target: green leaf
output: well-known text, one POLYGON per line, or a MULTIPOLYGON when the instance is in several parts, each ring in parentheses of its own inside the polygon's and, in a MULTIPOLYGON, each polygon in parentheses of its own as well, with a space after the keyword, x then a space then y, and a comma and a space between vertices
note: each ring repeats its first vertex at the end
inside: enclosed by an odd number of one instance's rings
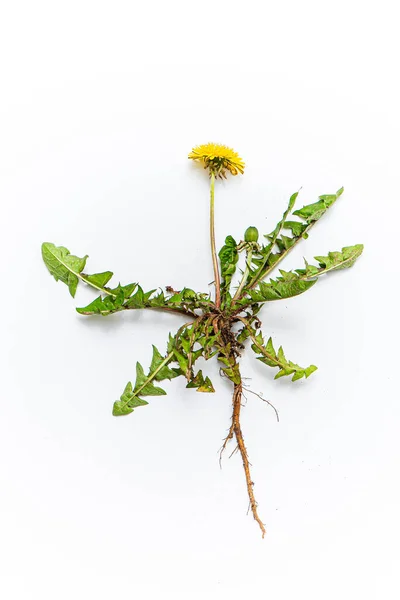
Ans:
POLYGON ((178 376, 177 372, 171 369, 166 365, 159 369, 160 365, 164 362, 165 359, 153 344, 153 355, 151 364, 150 368, 150 372, 157 372, 154 378, 158 381, 168 379, 170 380, 178 376))
POLYGON ((341 252, 329 252, 328 256, 315 256, 315 258, 318 262, 321 268, 325 271, 344 269, 353 266, 358 257, 362 254, 364 247, 361 243, 353 246, 343 247, 341 252))
POLYGON ((102 314, 105 312, 108 314, 108 311, 105 311, 102 297, 100 296, 84 307, 77 307, 76 310, 79 314, 85 315, 102 314))
MULTIPOLYGON (((258 289, 249 291, 249 294, 252 300, 256 302, 263 302, 290 298, 303 293, 312 287, 316 283, 316 279, 311 280, 303 279, 299 274, 291 272, 280 271, 282 275, 274 280, 272 279, 268 282, 260 282, 258 289)), ((240 304, 247 305, 249 303, 248 298, 244 298, 240 304)))
POLYGON ((114 290, 106 286, 114 274, 110 271, 92 274, 86 274, 82 272, 86 263, 87 256, 80 258, 70 254, 69 250, 63 246, 57 247, 51 243, 44 243, 42 246, 42 256, 47 267, 56 280, 62 280, 69 288, 71 295, 74 297, 79 280, 96 289, 104 293, 109 298, 97 298, 86 307, 76 309, 82 314, 107 314, 113 312, 121 306, 124 300, 129 298, 137 286, 135 282, 121 287, 120 283, 114 290))
POLYGON ((62 246, 58 247, 51 243, 46 242, 42 244, 42 256, 47 268, 56 281, 60 280, 68 286, 71 295, 74 297, 75 295, 80 275, 84 268, 88 257, 87 255, 82 258, 72 255, 68 249, 62 246))
POLYGON ((109 294, 114 296, 122 290, 123 294, 125 300, 129 298, 138 286, 137 282, 121 286, 120 284, 115 288, 113 289, 105 287, 104 290, 109 294))
POLYGON ((101 295, 85 307, 75 308, 79 314, 86 315, 100 314, 104 316, 117 312, 125 308, 124 304, 125 296, 123 287, 120 286, 114 290, 112 295, 102 297, 101 295))
POLYGON ((223 291, 228 290, 232 277, 236 270, 236 266, 239 258, 237 248, 237 244, 232 236, 227 236, 224 245, 219 252, 220 266, 221 264, 222 287, 221 285, 223 291))
POLYGON ((181 352, 175 348, 174 347, 173 352, 175 357, 183 373, 186 375, 189 369, 189 364, 187 356, 186 356, 181 352))
POLYGON ((104 288, 111 278, 112 278, 113 274, 110 270, 105 272, 99 273, 91 275, 86 275, 82 276, 83 280, 90 284, 94 287, 96 287, 100 289, 104 288))
POLYGON ((76 310, 79 314, 86 315, 100 314, 106 316, 112 312, 114 308, 113 302, 107 297, 103 299, 100 295, 93 301, 84 307, 77 307, 76 310))
POLYGON ((150 299, 153 294, 156 290, 157 289, 152 289, 151 291, 145 292, 143 297, 144 303, 147 307, 148 306, 150 302, 150 299))
POLYGON ((143 396, 151 396, 166 395, 166 392, 161 388, 154 386, 151 380, 151 368, 149 375, 145 375, 142 365, 137 361, 136 368, 136 380, 134 389, 134 393, 143 396))
POLYGON ((336 194, 320 196, 318 202, 304 206, 303 208, 293 212, 292 214, 298 216, 307 223, 287 219, 293 208, 298 193, 292 195, 288 206, 281 219, 273 231, 269 234, 264 236, 269 241, 268 245, 260 247, 258 253, 254 254, 252 261, 255 267, 252 277, 247 288, 255 288, 258 283, 268 275, 295 245, 299 240, 308 238, 308 232, 315 223, 321 217, 343 192, 343 187, 336 194), (281 234, 283 229, 291 230, 292 236, 286 236, 281 234))
POLYGON ((181 304, 183 299, 183 295, 182 292, 179 292, 168 298, 168 303, 171 304, 181 304))
POLYGON ((309 278, 315 278, 330 271, 340 270, 352 267, 362 253, 364 248, 362 244, 358 244, 353 246, 343 247, 341 251, 329 252, 327 256, 315 256, 315 258, 319 264, 319 268, 313 265, 309 265, 305 260, 305 269, 296 269, 296 273, 305 280, 309 278))
POLYGON ((304 370, 305 374, 306 379, 307 378, 314 372, 318 369, 315 365, 311 365, 304 370))
POLYGON ((189 288, 184 288, 181 293, 184 300, 192 300, 196 299, 196 295, 195 291, 189 288))
POLYGON ((144 292, 141 286, 135 283, 136 292, 128 298, 126 304, 125 302, 125 307, 129 309, 137 309, 144 308, 149 306, 153 306, 153 299, 150 299, 152 295, 157 289, 153 289, 147 292, 144 292))
POLYGON ((329 207, 331 207, 336 200, 343 194, 344 188, 342 187, 335 194, 325 195, 320 196, 318 202, 307 205, 293 213, 294 215, 299 217, 303 219, 309 223, 319 220, 323 215, 329 207))
POLYGON ((211 381, 207 375, 205 379, 200 369, 199 371, 195 376, 191 378, 186 387, 189 388, 196 388, 198 392, 209 393, 214 393, 215 390, 211 381))
POLYGON ((176 343, 175 336, 171 336, 173 335, 169 332, 167 348, 167 352, 170 353, 175 349, 176 345, 176 343))
POLYGON ((127 308, 143 308, 144 304, 144 294, 143 290, 140 285, 138 285, 135 294, 131 296, 126 304, 127 308))
POLYGON ((171 350, 164 358, 155 346, 153 346, 153 353, 151 365, 148 374, 146 375, 142 366, 138 361, 136 365, 136 379, 134 388, 131 383, 128 383, 120 400, 114 403, 113 414, 117 416, 129 414, 137 406, 148 404, 142 397, 145 396, 155 396, 166 395, 165 390, 154 385, 153 380, 159 381, 163 379, 171 379, 182 374, 180 369, 169 369, 167 365, 175 359, 171 350))
POLYGON ((284 224, 283 228, 285 229, 289 229, 292 233, 292 235, 296 238, 298 238, 303 235, 304 231, 308 227, 302 223, 298 221, 286 221, 284 224))
POLYGON ((136 396, 133 390, 132 383, 128 382, 120 398, 120 400, 115 402, 113 408, 113 416, 123 416, 132 413, 134 409, 139 406, 147 405, 148 402, 136 396))
POLYGON ((241 378, 240 373, 239 366, 240 365, 236 364, 235 365, 230 367, 224 368, 222 370, 229 380, 230 379, 233 383, 237 384, 241 384, 241 378))
POLYGON ((210 393, 214 393, 216 391, 215 390, 211 381, 209 377, 207 375, 204 381, 204 384, 199 387, 197 391, 200 392, 210 393))
MULTIPOLYGON (((264 268, 267 263, 268 265, 268 260, 272 253, 275 244, 277 243, 281 251, 286 248, 285 242, 279 236, 285 224, 287 218, 293 208, 299 192, 295 192, 290 198, 286 211, 283 213, 282 218, 277 225, 272 233, 264 236, 267 238, 270 243, 265 249, 264 247, 263 259, 261 267, 264 268)), ((292 238, 287 238, 285 239, 289 240, 292 238)), ((288 244, 291 242, 287 241, 286 243, 288 244)))
POLYGON ((180 338, 180 342, 183 349, 186 353, 187 354, 190 352, 191 348, 191 341, 188 337, 184 337, 183 334, 180 338))
POLYGON ((248 338, 250 334, 250 333, 246 327, 244 327, 240 332, 237 337, 237 341, 241 344, 243 345, 244 343, 248 338))
POLYGON ((166 301, 165 296, 163 291, 161 291, 161 292, 150 300, 150 305, 153 307, 160 307, 165 305, 166 303, 166 301))
POLYGON ((155 291, 153 290, 144 294, 142 288, 136 284, 130 284, 123 286, 120 285, 113 289, 103 288, 110 294, 104 297, 100 296, 85 307, 77 308, 77 312, 84 315, 100 314, 106 316, 112 313, 125 309, 137 309, 144 308, 148 306, 153 306, 152 301, 146 299, 155 291), (137 286, 138 288, 137 293, 131 297, 130 296, 137 286))
POLYGON ((277 353, 275 350, 270 336, 266 345, 260 332, 257 336, 254 332, 251 336, 253 343, 251 347, 254 352, 259 355, 261 355, 256 358, 270 367, 279 367, 279 372, 275 375, 275 379, 292 375, 292 381, 295 381, 304 377, 307 378, 318 368, 313 364, 306 368, 301 367, 295 363, 287 360, 282 347, 279 348, 277 353))
POLYGON ((295 238, 290 237, 282 235, 278 238, 277 243, 278 247, 280 251, 288 250, 292 247, 295 242, 295 238))

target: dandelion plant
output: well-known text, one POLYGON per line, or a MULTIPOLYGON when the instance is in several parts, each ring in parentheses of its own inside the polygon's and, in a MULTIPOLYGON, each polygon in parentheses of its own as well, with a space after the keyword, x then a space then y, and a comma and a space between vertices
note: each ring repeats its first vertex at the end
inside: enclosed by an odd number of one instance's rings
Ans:
POLYGON ((230 441, 234 439, 235 449, 241 454, 251 512, 264 537, 265 527, 258 514, 248 456, 241 427, 242 396, 244 388, 240 367, 240 358, 247 342, 258 360, 277 371, 275 379, 290 376, 293 382, 310 376, 318 368, 313 365, 303 367, 287 359, 282 347, 276 348, 271 337, 262 335, 259 314, 264 304, 297 296, 312 288, 322 276, 332 271, 351 267, 364 250, 361 244, 346 247, 315 258, 316 263, 305 262, 303 267, 288 272, 280 268, 284 258, 301 241, 307 238, 311 229, 343 193, 343 187, 334 194, 320 196, 317 201, 294 211, 298 191, 291 196, 288 205, 276 227, 260 241, 257 227, 249 226, 239 244, 230 234, 217 255, 214 225, 214 195, 217 181, 229 173, 234 176, 244 173, 245 164, 238 154, 226 146, 211 143, 195 147, 187 158, 203 163, 210 179, 210 241, 213 272, 213 295, 206 291, 198 292, 188 288, 178 290, 168 287, 144 291, 138 282, 114 286, 108 285, 114 274, 110 271, 91 274, 85 272, 87 256, 80 258, 71 254, 67 248, 45 242, 42 246, 43 259, 52 276, 67 285, 73 297, 80 282, 96 290, 99 295, 87 306, 75 309, 82 315, 109 315, 121 311, 143 309, 176 313, 182 316, 183 322, 175 334, 169 336, 164 354, 154 346, 150 367, 146 370, 137 361, 135 381, 127 383, 120 397, 113 405, 113 416, 124 416, 133 412, 135 408, 147 405, 147 397, 167 394, 158 382, 180 377, 185 380, 187 388, 193 388, 200 392, 215 392, 214 386, 209 377, 195 366, 201 356, 207 361, 215 357, 220 363, 220 374, 231 382, 233 388, 231 424, 221 447, 221 455, 230 441), (280 274, 271 277, 277 268, 280 274))

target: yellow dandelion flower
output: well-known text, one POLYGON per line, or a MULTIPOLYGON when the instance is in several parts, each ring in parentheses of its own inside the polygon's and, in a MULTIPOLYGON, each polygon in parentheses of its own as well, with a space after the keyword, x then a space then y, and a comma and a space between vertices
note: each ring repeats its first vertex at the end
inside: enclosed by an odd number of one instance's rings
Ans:
POLYGON ((209 143, 194 147, 187 157, 190 159, 203 161, 204 165, 204 168, 207 168, 217 176, 224 177, 226 178, 226 170, 228 170, 232 175, 243 174, 245 166, 243 159, 232 149, 224 145, 209 143))

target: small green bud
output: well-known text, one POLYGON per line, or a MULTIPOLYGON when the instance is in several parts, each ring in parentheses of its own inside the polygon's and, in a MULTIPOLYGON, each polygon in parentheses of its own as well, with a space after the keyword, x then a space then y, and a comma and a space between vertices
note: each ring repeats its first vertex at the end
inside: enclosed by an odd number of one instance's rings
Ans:
POLYGON ((257 242, 259 237, 259 233, 256 227, 252 226, 249 226, 245 232, 244 238, 246 242, 257 242))

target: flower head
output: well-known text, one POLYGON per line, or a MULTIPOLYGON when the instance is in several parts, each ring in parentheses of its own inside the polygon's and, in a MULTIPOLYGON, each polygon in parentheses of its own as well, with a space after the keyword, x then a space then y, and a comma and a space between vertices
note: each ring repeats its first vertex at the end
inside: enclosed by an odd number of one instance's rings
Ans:
POLYGON ((243 174, 245 166, 245 163, 235 151, 227 146, 213 143, 209 143, 194 147, 187 157, 190 159, 203 161, 204 165, 204 168, 207 168, 216 175, 222 177, 226 177, 226 170, 228 170, 232 175, 243 174))

